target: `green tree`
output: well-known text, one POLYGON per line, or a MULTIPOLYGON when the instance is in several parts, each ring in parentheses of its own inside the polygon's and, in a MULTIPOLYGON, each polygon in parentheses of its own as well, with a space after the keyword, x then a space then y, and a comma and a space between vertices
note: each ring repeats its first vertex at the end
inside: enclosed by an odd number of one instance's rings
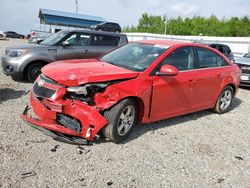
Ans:
POLYGON ((220 20, 214 15, 212 15, 208 18, 197 16, 191 18, 187 18, 183 19, 182 17, 172 18, 166 19, 166 16, 158 16, 150 15, 144 12, 141 17, 137 26, 124 27, 124 32, 140 32, 157 33, 161 34, 165 33, 165 26, 166 28, 166 33, 174 35, 200 35, 200 34, 208 36, 250 36, 250 20, 248 16, 242 17, 243 18, 233 17, 228 20, 224 18, 220 20))

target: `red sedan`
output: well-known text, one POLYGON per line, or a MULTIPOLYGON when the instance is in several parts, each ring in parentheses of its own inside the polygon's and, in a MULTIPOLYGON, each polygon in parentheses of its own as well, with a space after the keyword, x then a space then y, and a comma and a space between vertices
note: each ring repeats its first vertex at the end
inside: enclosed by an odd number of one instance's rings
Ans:
POLYGON ((118 143, 126 139, 137 122, 147 123, 207 109, 212 109, 218 113, 223 113, 228 111, 231 103, 238 89, 240 80, 240 71, 237 65, 233 64, 230 60, 218 51, 204 45, 198 44, 169 41, 140 41, 126 45, 111 52, 98 59, 59 61, 48 65, 43 68, 31 91, 30 98, 31 107, 36 117, 28 115, 29 107, 27 107, 22 115, 22 119, 32 126, 57 139, 81 144, 83 140, 93 141, 95 136, 101 131, 111 141, 118 143))

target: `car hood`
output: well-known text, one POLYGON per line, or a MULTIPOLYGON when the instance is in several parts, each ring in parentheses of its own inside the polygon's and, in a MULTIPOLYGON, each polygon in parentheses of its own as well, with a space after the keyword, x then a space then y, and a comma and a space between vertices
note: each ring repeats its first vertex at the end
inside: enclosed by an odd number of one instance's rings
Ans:
POLYGON ((49 49, 54 47, 52 46, 43 45, 35 44, 21 44, 23 45, 18 45, 10 46, 6 48, 7 51, 15 49, 23 49, 34 50, 32 51, 36 50, 49 49))
POLYGON ((59 84, 66 86, 77 86, 82 85, 86 83, 92 83, 105 82, 117 80, 129 79, 137 77, 139 73, 123 68, 95 59, 83 59, 79 60, 73 60, 59 61, 49 64, 42 68, 42 74, 55 81, 59 84))
POLYGON ((240 57, 242 58, 239 58, 235 59, 235 63, 238 64, 243 64, 250 65, 250 58, 240 57))

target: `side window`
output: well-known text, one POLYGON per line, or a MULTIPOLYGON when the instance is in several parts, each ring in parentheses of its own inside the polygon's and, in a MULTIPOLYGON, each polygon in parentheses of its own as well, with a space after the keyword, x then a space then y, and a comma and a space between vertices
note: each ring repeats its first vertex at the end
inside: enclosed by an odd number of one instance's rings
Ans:
POLYGON ((119 42, 120 38, 121 37, 114 36, 104 35, 94 34, 91 36, 91 40, 90 45, 93 46, 117 46, 119 42))
POLYGON ((79 37, 79 44, 82 46, 89 46, 90 42, 90 35, 88 34, 80 34, 79 37))
POLYGON ((178 69, 180 71, 189 70, 194 69, 194 58, 193 47, 184 47, 175 50, 162 61, 160 66, 164 65, 162 64, 167 64, 172 65, 178 69))
POLYGON ((197 48, 198 58, 199 62, 198 63, 197 68, 206 68, 219 67, 223 66, 228 65, 226 61, 220 56, 212 51, 209 50, 204 48, 197 48))
POLYGON ((77 34, 75 33, 73 34, 71 34, 65 41, 69 43, 69 45, 73 46, 77 46, 78 44, 77 38, 77 34))

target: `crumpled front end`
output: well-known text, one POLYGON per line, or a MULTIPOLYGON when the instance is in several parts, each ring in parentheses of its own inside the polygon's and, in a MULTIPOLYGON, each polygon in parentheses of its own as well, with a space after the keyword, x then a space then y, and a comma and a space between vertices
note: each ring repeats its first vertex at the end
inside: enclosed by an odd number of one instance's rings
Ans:
POLYGON ((70 99, 72 98, 67 97, 67 88, 42 75, 36 80, 36 81, 30 94, 30 104, 33 112, 36 117, 28 115, 28 107, 21 116, 22 119, 36 128, 50 131, 52 133, 63 135, 67 137, 82 138, 92 141, 101 128, 103 128, 108 122, 101 114, 100 109, 96 109, 94 105, 92 106, 85 102, 80 100, 70 99))

